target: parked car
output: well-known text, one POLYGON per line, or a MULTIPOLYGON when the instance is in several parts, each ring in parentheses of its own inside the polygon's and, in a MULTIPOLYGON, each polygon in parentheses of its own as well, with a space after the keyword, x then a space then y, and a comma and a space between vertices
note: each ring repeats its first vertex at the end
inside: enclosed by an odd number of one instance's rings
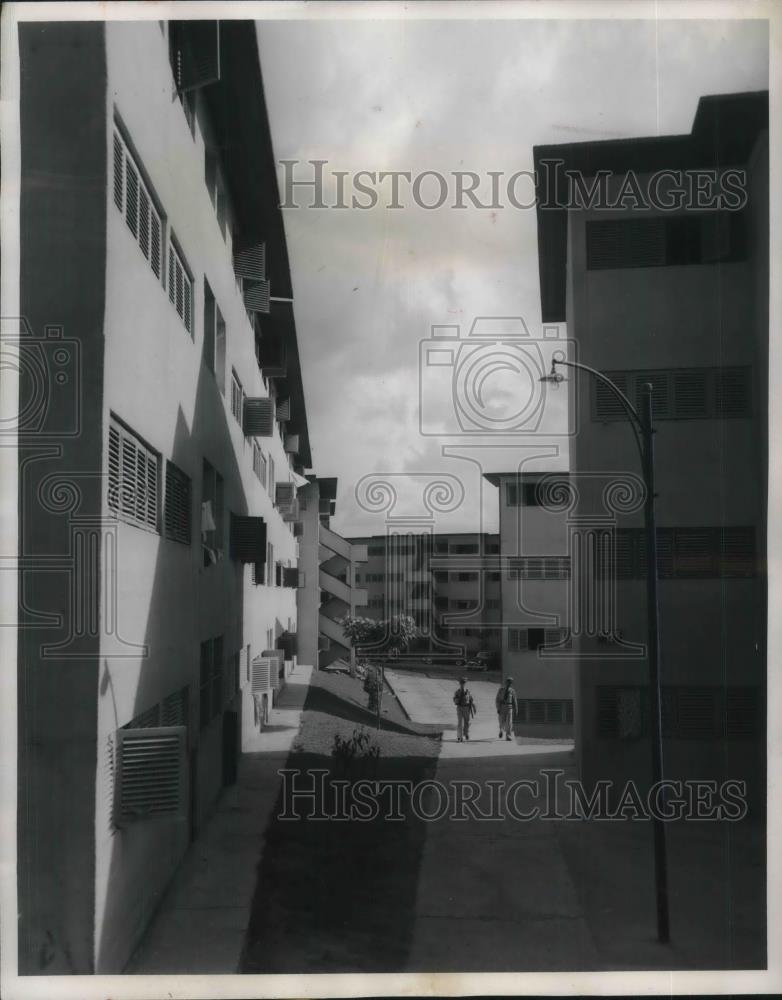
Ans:
POLYGON ((495 652, 491 651, 480 651, 467 661, 466 668, 469 670, 482 672, 495 669, 497 665, 497 656, 495 652))

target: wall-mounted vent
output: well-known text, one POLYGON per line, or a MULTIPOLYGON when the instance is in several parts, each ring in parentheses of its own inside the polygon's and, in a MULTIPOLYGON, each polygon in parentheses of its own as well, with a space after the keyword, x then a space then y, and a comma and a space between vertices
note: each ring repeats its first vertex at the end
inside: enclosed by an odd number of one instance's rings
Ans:
POLYGON ((184 818, 186 797, 186 728, 179 726, 141 729, 120 729, 117 733, 118 794, 115 801, 115 822, 118 827, 134 821, 164 817, 184 818))

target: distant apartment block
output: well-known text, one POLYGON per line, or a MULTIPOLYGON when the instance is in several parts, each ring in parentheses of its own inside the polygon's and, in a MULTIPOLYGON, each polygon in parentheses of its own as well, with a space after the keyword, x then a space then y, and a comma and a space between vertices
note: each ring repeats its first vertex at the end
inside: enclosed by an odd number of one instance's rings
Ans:
POLYGON ((440 655, 462 660, 480 651, 498 651, 500 647, 501 608, 501 585, 498 565, 500 536, 483 533, 391 534, 348 539, 351 543, 366 545, 367 563, 356 571, 355 583, 366 591, 367 605, 357 613, 378 619, 402 614, 414 617, 420 636, 411 647, 411 653, 440 655))

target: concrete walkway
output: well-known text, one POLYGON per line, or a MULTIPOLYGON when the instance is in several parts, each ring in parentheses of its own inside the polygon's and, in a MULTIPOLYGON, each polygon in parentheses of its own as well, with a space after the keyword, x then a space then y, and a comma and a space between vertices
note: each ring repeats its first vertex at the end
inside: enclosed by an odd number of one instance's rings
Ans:
POLYGON ((297 665, 280 695, 278 706, 272 709, 268 727, 252 739, 251 751, 241 754, 237 784, 222 793, 214 813, 186 855, 140 945, 124 972, 131 974, 223 974, 236 972, 248 925, 265 830, 277 799, 280 783, 278 769, 284 767, 299 725, 312 670, 309 666, 297 665))
POLYGON ((456 716, 452 698, 459 684, 451 678, 430 677, 420 674, 386 670, 385 677, 408 717, 414 722, 441 725, 444 729, 440 758, 495 757, 535 755, 543 751, 561 755, 561 767, 571 762, 573 755, 573 741, 568 739, 555 740, 518 738, 508 741, 498 738, 498 722, 494 701, 499 685, 486 681, 469 679, 467 685, 475 700, 477 711, 470 728, 469 742, 459 743, 456 737, 456 716))

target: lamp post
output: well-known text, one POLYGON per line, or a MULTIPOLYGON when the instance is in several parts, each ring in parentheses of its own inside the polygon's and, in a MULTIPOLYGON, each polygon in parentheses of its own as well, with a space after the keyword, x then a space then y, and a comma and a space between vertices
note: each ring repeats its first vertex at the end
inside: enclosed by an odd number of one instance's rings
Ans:
MULTIPOLYGON (((585 372, 607 387, 620 400, 633 431, 641 460, 645 494, 644 508, 647 561, 647 612, 651 726, 652 778, 655 785, 662 780, 663 766, 658 590, 657 547, 655 516, 654 448, 653 439, 655 431, 652 425, 652 384, 643 385, 641 414, 614 382, 601 372, 586 365, 554 356, 550 373, 539 380, 558 384, 566 379, 555 370, 559 365, 585 372)), ((667 854, 664 821, 656 814, 653 818, 657 928, 658 941, 666 944, 669 940, 669 915, 667 877, 667 854)))

